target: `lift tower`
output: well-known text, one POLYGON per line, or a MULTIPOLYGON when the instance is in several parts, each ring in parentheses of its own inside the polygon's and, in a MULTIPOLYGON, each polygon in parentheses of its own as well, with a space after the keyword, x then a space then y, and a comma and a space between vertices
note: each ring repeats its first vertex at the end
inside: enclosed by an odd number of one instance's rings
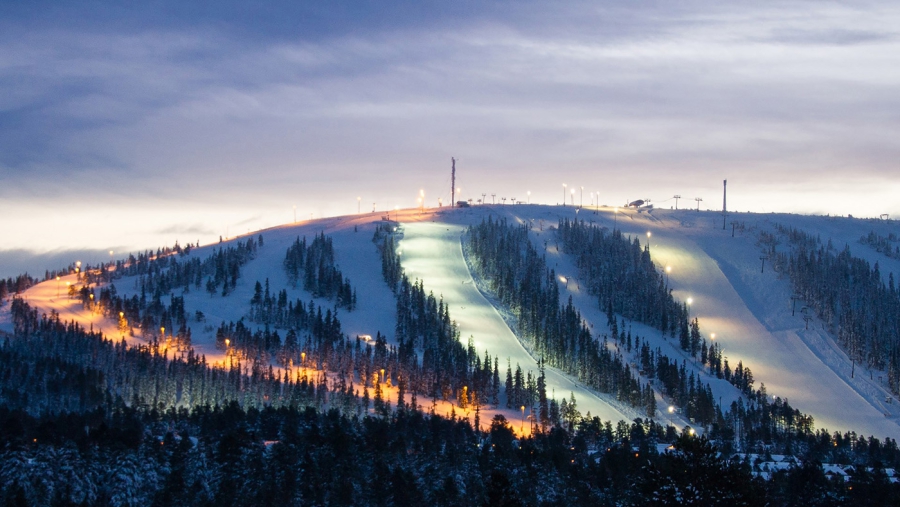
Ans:
POLYGON ((727 192, 727 180, 723 180, 723 231, 725 228, 727 217, 727 208, 726 204, 727 192))
POLYGON ((451 177, 451 207, 456 207, 455 192, 455 158, 451 157, 452 166, 451 177))

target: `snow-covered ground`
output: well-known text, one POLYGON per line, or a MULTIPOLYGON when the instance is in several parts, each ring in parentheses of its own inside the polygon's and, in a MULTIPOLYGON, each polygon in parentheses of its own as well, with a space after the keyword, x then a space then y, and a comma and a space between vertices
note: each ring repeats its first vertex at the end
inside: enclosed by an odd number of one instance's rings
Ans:
MULTIPOLYGON (((572 260, 558 252, 552 230, 560 217, 579 218, 646 239, 651 231, 651 254, 659 267, 672 266, 669 281, 678 299, 692 298, 691 313, 699 318, 702 332, 708 340, 713 332, 733 367, 739 360, 752 369, 757 385, 764 383, 769 394, 788 399, 793 406, 814 416, 817 427, 900 439, 900 405, 884 401, 891 398, 879 378, 884 372, 871 372, 858 365, 851 379, 851 363, 817 319, 810 322, 808 331, 800 313, 791 317, 790 282, 772 271, 769 264, 761 274, 756 232, 773 229, 775 223, 793 226, 831 240, 839 248, 849 244, 853 254, 879 264, 883 275, 900 275, 900 262, 857 242, 872 229, 883 235, 900 230, 896 223, 835 218, 769 214, 730 214, 728 230, 722 230, 722 214, 689 210, 596 210, 532 205, 494 206, 461 209, 404 210, 392 212, 390 218, 402 223, 401 259, 408 276, 423 279, 425 286, 450 305, 450 315, 458 323, 464 343, 471 334, 479 351, 499 357, 503 370, 507 356, 525 370, 538 368, 492 305, 476 288, 461 252, 460 237, 465 227, 491 215, 532 223, 535 245, 546 252, 548 265, 569 281, 560 285, 563 297, 570 295, 597 337, 607 332, 605 315, 597 306, 595 298, 582 290, 572 260), (744 222, 745 228, 732 237, 730 221, 744 222)), ((189 315, 200 309, 206 316, 206 322, 191 321, 194 346, 211 361, 222 361, 222 352, 214 347, 214 331, 222 321, 237 320, 246 313, 255 283, 269 278, 272 291, 287 289, 290 298, 313 299, 309 293, 289 286, 282 267, 285 251, 294 238, 324 232, 333 238, 338 264, 357 291, 358 310, 339 314, 345 332, 350 336, 380 332, 392 339, 395 325, 395 299, 382 279, 379 254, 371 240, 375 225, 383 214, 366 214, 297 223, 262 231, 265 242, 256 259, 244 266, 236 288, 228 297, 211 296, 201 289, 184 295, 189 315)), ((65 297, 65 282, 75 283, 74 275, 61 280, 62 297, 56 297, 56 280, 45 282, 27 291, 24 297, 43 311, 57 310, 63 319, 74 319, 112 333, 115 324, 83 310, 79 304, 65 297)), ((559 399, 574 391, 580 411, 612 420, 629 419, 643 415, 589 391, 558 372, 548 370, 548 385, 559 399)), ((671 357, 688 359, 672 340, 645 326, 630 322, 632 330, 671 357)), ((740 394, 727 382, 705 376, 725 406, 740 394)), ((120 295, 138 292, 133 278, 116 281, 120 295)), ((0 311, 0 329, 10 330, 8 303, 0 311)), ((217 244, 193 250, 191 255, 205 258, 217 244)), ((675 415, 671 421, 679 426, 685 424, 675 415)), ((691 368, 701 374, 703 369, 694 363, 691 368)), ((506 416, 518 422, 516 412, 506 416)))
MULTIPOLYGON (((524 348, 496 310, 477 288, 464 260, 460 240, 464 228, 458 225, 436 222, 403 223, 403 238, 400 243, 401 261, 407 275, 412 279, 422 279, 426 289, 441 297, 448 306, 450 314, 459 326, 460 338, 465 344, 471 336, 478 351, 488 351, 493 356, 499 356, 501 370, 505 371, 508 359, 514 369, 519 364, 525 372, 531 370, 535 375, 538 370, 537 362, 524 348)), ((580 411, 611 421, 628 420, 641 415, 627 409, 614 407, 614 400, 603 399, 562 373, 552 368, 546 368, 547 395, 560 399, 574 393, 580 411)))
MULTIPOLYGON (((740 360, 753 371, 757 386, 764 382, 769 395, 788 399, 793 406, 815 418, 816 427, 844 431, 852 430, 865 435, 900 437, 898 403, 884 401, 892 398, 878 377, 884 372, 871 372, 856 365, 855 375, 851 379, 851 361, 837 346, 817 319, 811 320, 808 331, 799 311, 792 318, 789 280, 778 277, 769 266, 760 274, 760 251, 753 231, 747 230, 732 237, 730 226, 723 231, 721 213, 680 210, 619 210, 617 218, 612 208, 601 208, 597 214, 587 209, 517 207, 498 207, 496 211, 513 219, 543 219, 545 231, 561 217, 584 219, 609 228, 618 227, 623 233, 638 236, 643 245, 651 232, 651 255, 660 268, 672 267, 669 280, 675 297, 683 301, 692 299, 691 314, 699 318, 702 333, 708 340, 713 332, 732 368, 740 360)), ((849 240, 852 253, 868 259, 878 258, 884 277, 890 271, 899 274, 897 262, 857 243, 859 236, 874 228, 884 234, 891 226, 896 233, 897 225, 838 218, 767 214, 730 214, 729 220, 743 221, 748 229, 771 230, 775 223, 792 226, 821 235, 824 243, 831 237, 838 248, 849 240)), ((570 281, 567 290, 585 317, 597 329, 606 319, 592 298, 579 295, 578 284, 570 281)), ((548 264, 565 277, 578 277, 570 260, 556 252, 555 243, 552 239, 547 246, 548 264)), ((634 324, 634 331, 657 341, 669 357, 679 357, 678 345, 658 337, 658 331, 634 324)), ((724 381, 705 379, 726 405, 738 393, 724 381)))

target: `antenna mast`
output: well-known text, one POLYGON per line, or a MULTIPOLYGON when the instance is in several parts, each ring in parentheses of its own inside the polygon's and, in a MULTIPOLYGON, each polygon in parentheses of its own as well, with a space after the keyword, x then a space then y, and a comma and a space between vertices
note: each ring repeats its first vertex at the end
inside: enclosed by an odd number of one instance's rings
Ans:
POLYGON ((723 180, 723 230, 725 230, 727 217, 727 208, 726 204, 727 192, 727 180, 723 180))
POLYGON ((456 207, 455 194, 455 158, 451 157, 452 166, 451 177, 451 207, 456 207))

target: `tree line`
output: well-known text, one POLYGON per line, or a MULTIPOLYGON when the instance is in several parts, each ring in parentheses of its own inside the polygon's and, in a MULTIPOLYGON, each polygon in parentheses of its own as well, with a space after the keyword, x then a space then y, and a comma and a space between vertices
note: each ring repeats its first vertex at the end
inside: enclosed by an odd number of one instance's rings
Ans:
MULTIPOLYGON (((644 411, 651 417, 655 417, 657 411, 655 393, 650 385, 642 383, 617 347, 611 347, 606 338, 599 340, 594 337, 570 298, 561 304, 556 272, 549 268, 530 240, 528 224, 513 227, 504 220, 495 221, 490 217, 477 225, 468 227, 464 249, 473 271, 484 285, 514 317, 513 327, 525 347, 535 356, 573 376, 599 392, 615 394, 616 398, 644 411)), ((698 421, 705 426, 715 421, 714 417, 698 417, 698 421)), ((623 325, 621 342, 631 341, 629 332, 627 339, 623 325)), ((706 394, 706 390, 692 393, 695 398, 706 394)), ((616 319, 610 314, 610 323, 617 327, 616 319)), ((617 331, 613 337, 618 343, 620 337, 617 331)), ((687 376, 683 380, 687 387, 687 376)))
POLYGON ((477 418, 482 406, 499 406, 503 393, 509 406, 523 406, 529 410, 534 409, 539 430, 547 430, 560 416, 560 410, 556 400, 548 400, 543 370, 524 374, 517 363, 515 376, 511 364, 507 364, 505 394, 501 382, 501 371, 498 357, 492 357, 486 350, 482 357, 475 348, 470 337, 466 346, 461 342, 458 329, 442 299, 435 298, 433 293, 426 293, 422 279, 412 281, 404 274, 394 237, 398 226, 390 221, 378 225, 373 238, 379 248, 382 258, 382 273, 385 281, 395 294, 397 303, 397 322, 395 330, 397 368, 408 381, 406 387, 413 395, 431 397, 433 405, 437 400, 453 401, 463 410, 474 410, 477 418))
POLYGON ((312 242, 307 245, 306 238, 297 238, 293 244, 288 248, 283 264, 289 280, 295 288, 302 279, 304 289, 310 292, 315 296, 335 300, 338 307, 345 308, 352 311, 356 305, 356 291, 352 288, 349 280, 345 279, 342 273, 335 264, 333 243, 331 238, 326 236, 324 232, 315 236, 312 242))
POLYGON ((900 259, 900 243, 900 238, 894 233, 889 233, 886 237, 872 231, 868 235, 861 236, 859 242, 869 246, 881 253, 890 258, 900 259))
POLYGON ((855 363, 862 363, 879 370, 887 370, 887 384, 895 394, 900 394, 900 290, 891 271, 885 281, 877 262, 872 266, 866 260, 853 256, 848 245, 839 250, 829 241, 823 245, 821 239, 798 229, 778 225, 776 230, 790 247, 788 251, 777 251, 778 237, 761 235, 761 242, 780 268, 788 274, 795 294, 836 334, 838 342, 855 363))
MULTIPOLYGON (((498 415, 483 429, 462 418, 447 418, 403 405, 388 411, 366 411, 334 381, 323 379, 279 380, 265 371, 248 373, 212 368, 201 359, 168 358, 144 347, 127 347, 46 315, 0 345, 0 482, 0 500, 5 505, 196 505, 323 504, 372 506, 417 505, 665 505, 893 505, 900 487, 891 481, 884 467, 900 467, 900 454, 894 442, 859 438, 851 434, 816 434, 792 443, 801 461, 765 478, 752 458, 723 452, 717 443, 642 419, 615 423, 587 417, 526 438, 515 438, 513 423, 498 415), (848 477, 826 475, 821 462, 856 465, 848 477)), ((17 303, 17 313, 28 313, 24 303, 17 303)))
MULTIPOLYGON (((890 505, 898 492, 883 468, 900 466, 897 442, 846 434, 789 430, 799 424, 796 412, 779 399, 729 411, 734 425, 747 424, 748 445, 761 441, 760 452, 790 452, 803 458, 799 463, 763 479, 749 457, 732 456, 726 434, 710 430, 714 443, 647 420, 614 423, 593 417, 562 416, 530 438, 515 438, 512 423, 499 416, 486 425, 474 424, 471 417, 442 417, 397 398, 393 408, 381 388, 407 382, 398 353, 379 332, 372 343, 335 332, 337 317, 331 314, 332 333, 306 348, 305 362, 280 368, 238 356, 225 367, 214 367, 188 350, 174 356, 158 343, 132 348, 49 314, 42 316, 18 298, 11 309, 16 335, 0 342, 0 484, 0 502, 18 505, 257 505, 261 503, 367 505, 545 505, 549 504, 660 505, 682 503, 744 505, 890 505), (822 462, 856 465, 848 478, 825 475, 822 462), (656 451, 661 442, 672 447, 666 453, 656 451)), ((499 369, 498 358, 477 354, 470 343, 462 352, 470 364, 464 384, 453 384, 449 396, 460 407, 471 398, 491 400, 499 369)), ((423 288, 409 293, 409 314, 432 314, 423 320, 453 324, 448 311, 423 288)), ((540 403, 540 372, 532 377, 507 364, 507 385, 540 403)), ((617 347, 643 349, 644 341, 631 335, 619 324, 617 347)), ((419 351, 429 327, 416 324, 410 339, 419 351)))
POLYGON ((0 306, 2 306, 4 300, 13 295, 20 294, 38 282, 38 280, 26 274, 5 278, 0 278, 0 306))

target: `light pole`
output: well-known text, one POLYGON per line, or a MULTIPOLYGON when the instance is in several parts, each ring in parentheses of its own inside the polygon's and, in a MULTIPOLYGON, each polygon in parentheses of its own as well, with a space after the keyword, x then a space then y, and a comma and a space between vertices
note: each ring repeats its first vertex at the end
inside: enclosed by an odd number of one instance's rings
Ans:
POLYGON ((530 203, 530 201, 531 191, 527 191, 527 201, 529 205, 530 203))
POLYGON ((671 266, 666 266, 665 270, 666 274, 666 287, 668 287, 669 281, 669 275, 671 272, 671 266))
POLYGON ((580 189, 580 208, 583 208, 583 194, 584 186, 581 186, 580 189))
POLYGON ((61 280, 60 276, 58 276, 56 277, 57 283, 57 300, 60 296, 60 280, 61 280))
POLYGON ((565 201, 567 186, 568 185, 564 183, 562 184, 563 188, 563 196, 562 205, 565 206, 565 201))
POLYGON ((574 196, 575 188, 572 188, 570 192, 571 196, 571 204, 574 208, 574 196))
POLYGON ((520 429, 524 435, 524 429, 525 411, 525 407, 523 404, 521 407, 522 416, 522 420, 521 424, 520 429))
POLYGON ((652 234, 650 230, 649 232, 648 230, 647 235, 648 240, 647 245, 648 251, 649 253, 650 245, 650 239, 652 234))

